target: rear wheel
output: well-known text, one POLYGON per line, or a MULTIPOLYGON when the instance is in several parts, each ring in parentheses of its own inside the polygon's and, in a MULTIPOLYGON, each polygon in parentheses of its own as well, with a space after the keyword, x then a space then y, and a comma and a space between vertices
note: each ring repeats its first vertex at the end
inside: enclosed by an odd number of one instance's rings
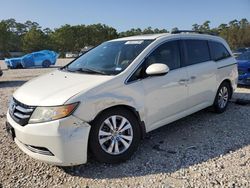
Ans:
POLYGON ((45 69, 46 68, 50 67, 51 64, 49 60, 44 60, 46 61, 43 61, 42 65, 45 69))
POLYGON ((226 109, 228 105, 229 100, 231 95, 231 90, 230 86, 227 82, 223 82, 220 86, 217 92, 217 93, 213 106, 215 112, 220 113, 224 112, 226 109))
POLYGON ((138 121, 136 117, 133 113, 126 109, 115 108, 110 110, 106 111, 97 117, 92 124, 89 141, 90 141, 90 149, 96 159, 101 162, 110 163, 118 163, 126 160, 130 158, 137 148, 139 144, 140 138, 140 129, 138 121))

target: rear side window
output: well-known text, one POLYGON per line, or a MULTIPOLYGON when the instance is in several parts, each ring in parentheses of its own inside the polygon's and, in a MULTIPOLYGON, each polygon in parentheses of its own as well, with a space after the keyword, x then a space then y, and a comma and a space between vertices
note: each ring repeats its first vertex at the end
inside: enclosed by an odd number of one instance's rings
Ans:
POLYGON ((220 42, 209 41, 209 45, 211 53, 212 59, 212 60, 217 61, 227 58, 231 56, 230 54, 223 44, 219 43, 220 42))
POLYGON ((45 54, 39 53, 35 53, 34 56, 35 58, 39 58, 45 56, 45 54))
POLYGON ((160 63, 165 64, 169 67, 170 70, 176 69, 180 67, 180 54, 179 45, 178 41, 170 41, 161 45, 149 55, 145 61, 147 67, 152 64, 156 63, 160 63))
POLYGON ((186 65, 191 65, 200 63, 205 62, 210 60, 210 56, 209 51, 208 44, 206 40, 184 40, 184 44, 186 49, 186 65))

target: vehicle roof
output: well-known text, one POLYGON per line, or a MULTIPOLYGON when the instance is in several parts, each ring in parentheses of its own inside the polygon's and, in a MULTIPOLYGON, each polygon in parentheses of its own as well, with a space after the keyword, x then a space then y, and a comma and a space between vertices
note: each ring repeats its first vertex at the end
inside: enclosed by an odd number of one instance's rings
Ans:
POLYGON ((180 37, 192 37, 196 38, 211 39, 220 40, 223 38, 216 36, 207 34, 191 33, 180 33, 176 34, 166 33, 161 33, 159 34, 149 34, 133 36, 120 38, 112 40, 110 41, 117 41, 134 40, 154 40, 160 38, 166 38, 176 36, 177 38, 180 37))
POLYGON ((112 40, 113 41, 117 41, 132 40, 153 40, 160 37, 165 36, 172 35, 169 33, 163 33, 159 34, 149 34, 139 35, 127 37, 120 38, 112 40))

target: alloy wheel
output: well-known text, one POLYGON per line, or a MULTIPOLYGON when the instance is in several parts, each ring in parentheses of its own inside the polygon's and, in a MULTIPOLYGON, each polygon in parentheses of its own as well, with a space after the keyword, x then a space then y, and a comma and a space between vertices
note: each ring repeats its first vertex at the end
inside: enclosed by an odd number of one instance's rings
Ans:
POLYGON ((221 109, 225 108, 228 102, 229 96, 229 95, 227 87, 223 86, 219 91, 218 98, 218 104, 221 109))
POLYGON ((104 120, 104 121, 100 127, 98 137, 99 143, 104 151, 112 155, 118 155, 126 151, 130 146, 132 142, 133 138, 133 129, 130 123, 125 117, 117 115, 113 115, 104 120))

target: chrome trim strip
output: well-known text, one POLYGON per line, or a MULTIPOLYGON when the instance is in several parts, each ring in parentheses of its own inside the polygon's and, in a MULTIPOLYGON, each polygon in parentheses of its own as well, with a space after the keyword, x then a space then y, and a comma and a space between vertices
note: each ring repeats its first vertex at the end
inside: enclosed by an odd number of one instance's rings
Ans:
POLYGON ((217 67, 217 69, 221 69, 229 66, 237 65, 237 63, 232 63, 234 64, 224 65, 226 66, 217 67))
POLYGON ((27 108, 27 109, 24 108, 18 105, 17 107, 16 105, 16 109, 19 111, 20 111, 24 113, 28 113, 33 112, 34 109, 27 108))
POLYGON ((41 150, 36 148, 29 145, 24 144, 25 147, 31 151, 35 153, 36 153, 44 155, 54 156, 49 150, 45 151, 47 150, 41 150))
POLYGON ((30 115, 24 115, 20 113, 16 112, 15 111, 14 116, 15 116, 21 119, 25 119, 30 117, 30 115))

